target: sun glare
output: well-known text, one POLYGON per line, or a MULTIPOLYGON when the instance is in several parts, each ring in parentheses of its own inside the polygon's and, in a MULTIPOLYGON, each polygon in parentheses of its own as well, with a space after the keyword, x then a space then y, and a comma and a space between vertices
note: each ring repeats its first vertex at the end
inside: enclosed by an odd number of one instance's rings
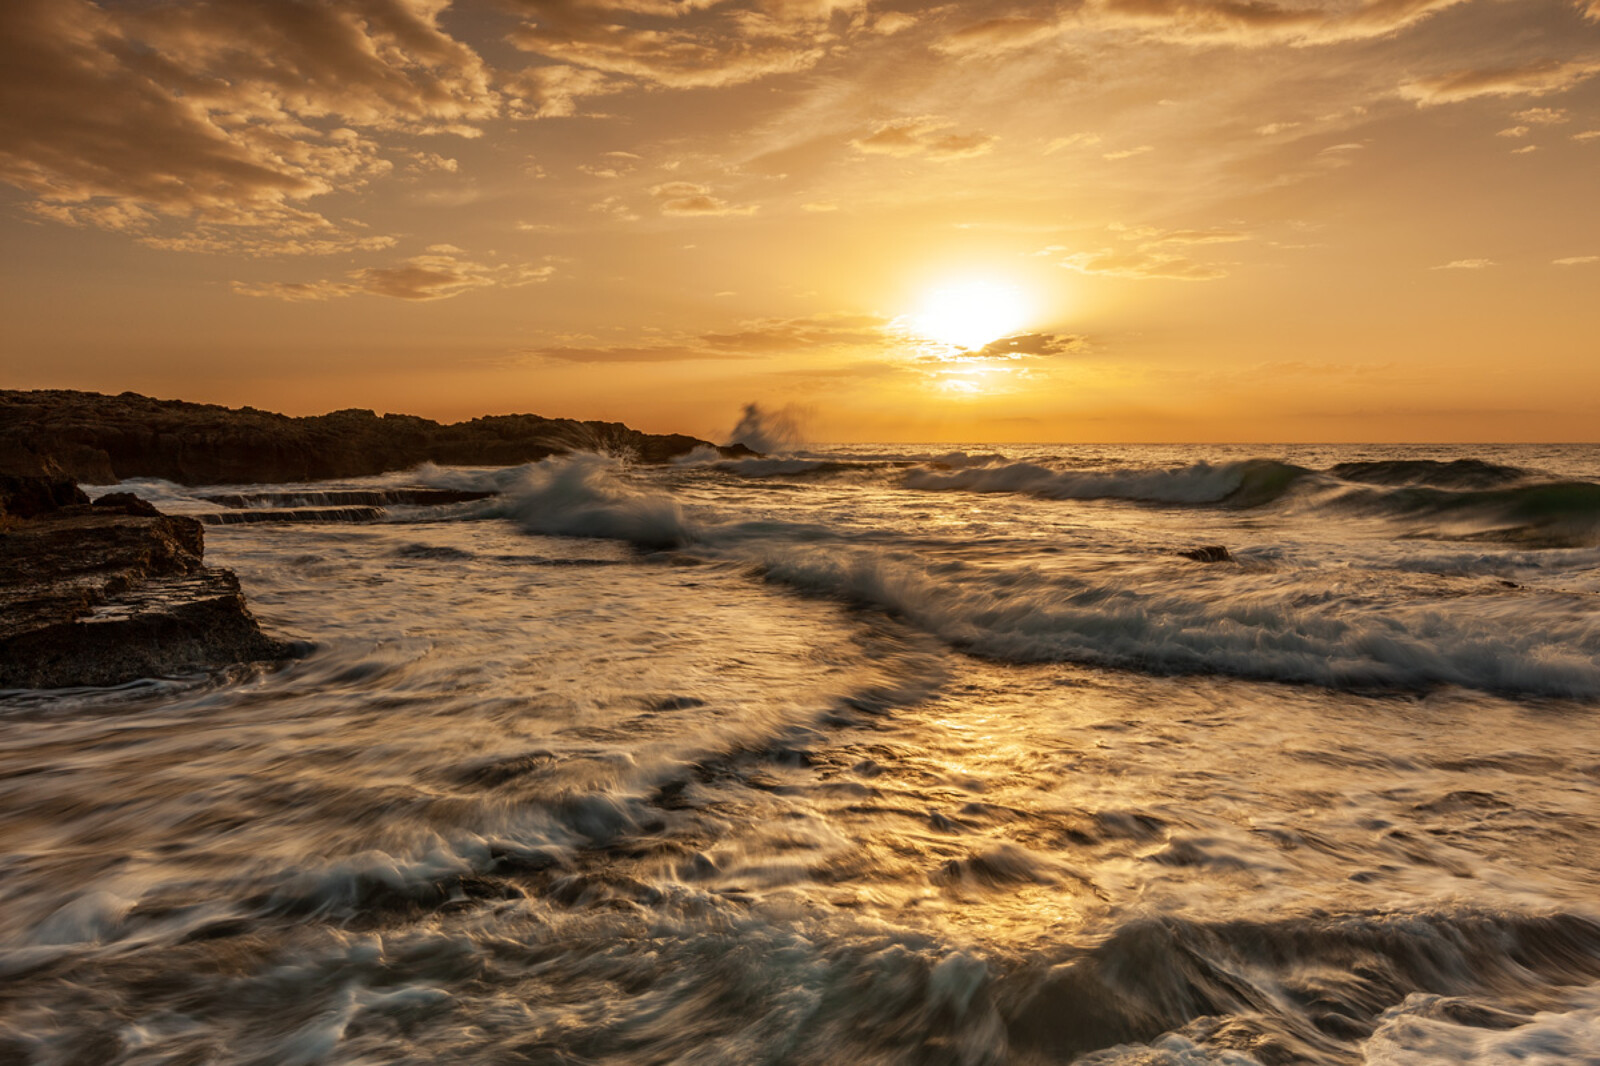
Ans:
POLYGON ((1021 290, 1006 283, 983 279, 969 279, 946 284, 929 291, 916 312, 909 316, 909 324, 915 332, 931 340, 965 349, 977 348, 1018 331, 1027 323, 1031 313, 1029 302, 1021 290))

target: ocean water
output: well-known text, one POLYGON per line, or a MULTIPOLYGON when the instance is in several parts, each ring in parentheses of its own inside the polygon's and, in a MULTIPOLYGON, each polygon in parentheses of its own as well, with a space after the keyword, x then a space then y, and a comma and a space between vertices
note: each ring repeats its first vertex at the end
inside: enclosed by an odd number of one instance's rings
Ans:
MULTIPOLYGON (((1043 1064, 1600 1064, 1600 447, 1152 447, 880 445, 802 449, 778 458, 633 466, 623 457, 579 455, 506 470, 438 468, 289 489, 262 509, 375 499, 377 521, 224 524, 207 529, 209 561, 236 569, 265 628, 313 644, 301 661, 106 689, 0 693, 0 1061, 36 1064, 1043 1064), (486 497, 437 507, 393 502, 382 494, 419 487, 479 490, 486 497), (1179 552, 1223 545, 1232 559, 1203 563, 1179 552)), ((220 513, 214 489, 124 483, 173 513, 220 513)))

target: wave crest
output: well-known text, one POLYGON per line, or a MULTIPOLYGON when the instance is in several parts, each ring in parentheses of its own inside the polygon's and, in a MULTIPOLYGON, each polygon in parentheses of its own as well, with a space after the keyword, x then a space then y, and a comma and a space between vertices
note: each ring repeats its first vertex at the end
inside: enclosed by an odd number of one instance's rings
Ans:
POLYGON ((1057 470, 1031 463, 974 466, 950 470, 919 468, 906 472, 905 487, 923 491, 959 491, 989 493, 1020 493, 1051 499, 1120 499, 1156 503, 1191 504, 1223 504, 1240 507, 1256 507, 1278 500, 1311 470, 1271 459, 1253 459, 1219 464, 1201 462, 1179 468, 1144 470, 1057 470))
POLYGON ((501 514, 518 522, 525 530, 538 534, 622 540, 646 548, 676 548, 694 537, 678 502, 664 493, 648 491, 625 482, 619 460, 587 452, 546 459, 523 469, 520 481, 507 488, 498 505, 501 514))

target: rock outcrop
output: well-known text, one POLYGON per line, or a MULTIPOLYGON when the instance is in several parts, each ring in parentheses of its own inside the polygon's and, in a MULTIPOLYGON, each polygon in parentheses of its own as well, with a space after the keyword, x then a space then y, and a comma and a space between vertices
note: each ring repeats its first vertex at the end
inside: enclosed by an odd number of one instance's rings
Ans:
POLYGON ((1180 550, 1176 553, 1182 557, 1192 560, 1205 563, 1232 562, 1237 561, 1227 547, 1222 545, 1209 545, 1190 549, 1180 550))
MULTIPOLYGON (((0 391, 0 474, 69 478, 92 484, 108 484, 132 477, 158 477, 189 485, 297 482, 369 475, 409 468, 423 462, 487 466, 519 464, 574 450, 623 451, 649 463, 665 462, 711 443, 682 434, 646 434, 620 423, 547 418, 530 414, 489 416, 447 425, 419 417, 351 409, 316 416, 292 417, 254 409, 158 400, 128 392, 116 396, 67 390, 0 391)), ((717 450, 731 457, 755 454, 740 444, 717 450)))
POLYGON ((235 575, 203 564, 203 528, 195 519, 162 515, 147 501, 119 492, 90 506, 74 484, 69 493, 40 480, 13 478, 0 482, 0 689, 112 685, 143 677, 158 677, 215 669, 241 662, 282 659, 295 653, 295 646, 264 635, 247 607, 235 575), (39 499, 65 496, 67 502, 41 508, 39 499))

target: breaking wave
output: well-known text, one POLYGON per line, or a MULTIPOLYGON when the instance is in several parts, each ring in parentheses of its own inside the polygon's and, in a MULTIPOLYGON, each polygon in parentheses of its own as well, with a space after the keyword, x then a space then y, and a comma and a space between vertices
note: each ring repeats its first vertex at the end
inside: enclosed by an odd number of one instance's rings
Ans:
POLYGON ((691 541, 692 531, 677 501, 665 493, 643 489, 623 481, 618 460, 588 453, 548 459, 520 469, 520 479, 505 489, 494 505, 495 512, 518 522, 527 531, 546 535, 616 539, 647 548, 671 548, 691 541))
POLYGON ((860 550, 794 548, 764 555, 760 570, 770 581, 888 611, 963 651, 985 658, 1018 663, 1064 661, 1166 674, 1220 674, 1350 689, 1421 690, 1447 684, 1494 692, 1583 698, 1600 696, 1600 616, 1584 597, 1485 594, 1472 611, 1441 612, 1432 600, 1395 595, 1385 598, 1339 588, 1338 580, 1309 588, 1307 574, 1235 576, 1223 587, 1182 574, 1160 577, 1144 573, 1116 577, 951 564, 929 567, 910 557, 860 550))
MULTIPOLYGON (((1532 975, 1553 983, 1588 982, 1600 975, 1600 925, 1572 914, 1536 916, 1476 911, 1318 916, 1270 921, 1198 922, 1176 918, 1137 920, 1124 925, 1102 944, 1049 975, 1008 1027, 1015 1047, 1060 1055, 1103 1050, 1083 1061, 1097 1063, 1215 1062, 1174 1030, 1205 1036, 1185 1027, 1199 1019, 1234 1017, 1260 1058, 1223 1058, 1222 1062, 1321 1062, 1353 1043, 1367 1040, 1368 1062, 1463 1062, 1454 1057, 1392 1057, 1374 1052, 1407 1050, 1406 1030, 1428 1016, 1454 1021, 1455 1036, 1480 1048, 1538 1044, 1497 1032, 1535 1020, 1477 1003, 1479 997, 1515 995, 1528 989, 1532 975), (1129 1043, 1152 1042, 1165 1050, 1195 1052, 1170 1058, 1141 1057, 1129 1043)), ((1596 1033, 1593 1010, 1563 1016, 1589 1034, 1596 1033)), ((1552 1015, 1544 1015, 1543 1036, 1560 1031, 1552 1015)), ((1473 1057, 1465 1061, 1513 1061, 1473 1057)))
POLYGON ((1335 464, 1327 472, 1345 481, 1394 486, 1420 485, 1447 488, 1492 488, 1522 480, 1530 476, 1529 470, 1473 458, 1449 460, 1391 460, 1355 461, 1335 464))

